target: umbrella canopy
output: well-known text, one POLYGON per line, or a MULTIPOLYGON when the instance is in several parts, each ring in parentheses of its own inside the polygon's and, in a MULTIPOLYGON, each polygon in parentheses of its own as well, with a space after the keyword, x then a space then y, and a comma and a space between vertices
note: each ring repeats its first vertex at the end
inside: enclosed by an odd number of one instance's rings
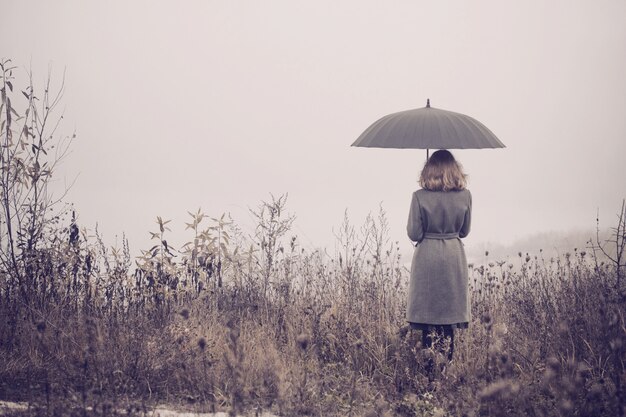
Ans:
POLYGON ((478 121, 466 115, 431 107, 428 99, 426 107, 390 114, 373 123, 369 128, 364 131, 352 145, 358 147, 432 149, 462 149, 501 148, 505 146, 488 128, 478 121))

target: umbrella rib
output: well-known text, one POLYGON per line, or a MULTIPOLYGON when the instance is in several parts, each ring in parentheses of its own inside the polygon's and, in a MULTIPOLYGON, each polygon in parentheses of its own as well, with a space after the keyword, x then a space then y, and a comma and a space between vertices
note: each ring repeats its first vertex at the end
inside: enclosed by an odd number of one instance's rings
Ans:
MULTIPOLYGON (((474 139, 472 134, 472 138, 467 137, 468 135, 463 134, 459 129, 456 122, 461 122, 465 128, 466 131, 471 131, 471 130, 466 123, 465 117, 459 117, 455 114, 445 114, 446 119, 449 121, 457 135, 457 137, 464 137, 465 141, 466 140, 474 139)), ((459 149, 467 148, 464 143, 457 145, 459 149)))
MULTIPOLYGON (((482 129, 480 125, 476 123, 474 119, 468 117, 468 118, 463 120, 464 124, 469 125, 470 125, 473 132, 477 130, 482 130, 482 129)), ((475 146, 480 148, 482 145, 478 143, 475 143, 475 146)), ((474 135, 472 139, 476 140, 474 135)), ((483 135, 483 136, 488 137, 488 136, 483 135)), ((490 139, 489 142, 491 142, 490 139)))
POLYGON ((491 141, 490 145, 493 147, 501 147, 501 148, 505 147, 505 146, 493 132, 486 126, 479 121, 474 119, 472 119, 474 123, 479 124, 481 128, 485 130, 490 136, 491 141))
POLYGON ((482 144, 476 141, 476 137, 484 137, 491 147, 493 144, 491 138, 495 135, 487 129, 481 124, 474 119, 468 116, 464 117, 459 117, 458 119, 465 127, 472 136, 465 139, 471 142, 470 146, 463 147, 467 149, 473 148, 478 149, 486 147, 482 144))
MULTIPOLYGON (((437 122, 436 125, 439 132, 439 138, 443 138, 441 124, 439 118, 439 114, 436 114, 436 118, 437 122)), ((446 146, 437 146, 437 148, 441 149, 445 149, 448 147, 446 146)), ((443 142, 442 144, 439 145, 443 145, 443 142)))
POLYGON ((393 141, 394 137, 389 135, 388 132, 394 130, 398 124, 398 122, 397 118, 391 118, 390 116, 390 118, 386 120, 381 125, 379 130, 384 131, 384 135, 385 141, 393 141))
MULTIPOLYGON (((404 125, 403 134, 399 136, 401 137, 399 138, 407 138, 409 135, 409 131, 412 130, 412 124, 410 123, 406 123, 405 121, 404 125)), ((409 115, 403 114, 402 116, 403 118, 407 117, 411 117, 409 115)), ((406 143, 402 143, 403 148, 405 144, 406 143)))
POLYGON ((370 147, 374 147, 379 146, 376 140, 380 138, 379 133, 383 127, 385 127, 393 117, 395 115, 391 114, 383 117, 378 120, 371 125, 361 136, 362 137, 369 140, 362 144, 362 146, 370 147))
POLYGON ((489 139, 489 145, 492 147, 504 147, 503 143, 499 140, 495 134, 483 124, 477 120, 470 117, 468 117, 468 121, 471 122, 476 129, 482 132, 481 136, 485 137, 489 139))

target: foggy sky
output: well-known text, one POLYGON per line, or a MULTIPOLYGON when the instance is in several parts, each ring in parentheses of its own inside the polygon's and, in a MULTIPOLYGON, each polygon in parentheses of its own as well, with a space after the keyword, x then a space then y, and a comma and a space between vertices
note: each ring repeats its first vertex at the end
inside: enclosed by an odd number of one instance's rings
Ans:
POLYGON ((172 229, 183 232, 188 212, 201 208, 213 217, 227 211, 250 234, 254 226, 247 210, 273 195, 289 194, 289 210, 298 216, 294 230, 305 247, 332 246, 345 209, 357 226, 382 203, 389 217, 392 239, 409 248, 405 227, 411 195, 425 158, 425 151, 350 148, 350 144, 374 121, 389 113, 424 106, 428 97, 435 107, 467 114, 483 122, 508 146, 501 150, 453 150, 469 175, 474 207, 472 231, 466 242, 470 247, 489 242, 507 243, 536 233, 594 228, 597 209, 605 225, 612 224, 626 192, 626 53, 626 3, 622 1, 480 1, 476 2, 448 1, 183 1, 5 1, 1 1, 0 54, 26 70, 31 68, 40 87, 50 68, 56 81, 66 69, 63 134, 78 133, 71 156, 55 175, 57 188, 79 176, 67 199, 75 204, 81 225, 93 229, 97 221, 108 242, 125 231, 133 250, 150 247, 149 234, 157 215, 172 220, 172 229))

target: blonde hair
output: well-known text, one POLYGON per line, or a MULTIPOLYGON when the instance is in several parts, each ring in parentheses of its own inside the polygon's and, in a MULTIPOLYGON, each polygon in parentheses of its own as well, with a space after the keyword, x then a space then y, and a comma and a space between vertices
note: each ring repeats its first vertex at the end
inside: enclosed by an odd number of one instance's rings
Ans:
POLYGON ((458 163, 450 152, 446 150, 438 150, 432 154, 425 164, 420 176, 419 181, 420 186, 425 189, 431 191, 459 191, 465 189, 467 184, 467 176, 463 171, 462 166, 458 163))

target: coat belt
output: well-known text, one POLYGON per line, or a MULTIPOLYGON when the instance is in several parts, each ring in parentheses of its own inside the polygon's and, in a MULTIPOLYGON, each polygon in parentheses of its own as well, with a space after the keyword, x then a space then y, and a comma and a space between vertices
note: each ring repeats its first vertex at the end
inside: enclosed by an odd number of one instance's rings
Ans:
POLYGON ((424 235, 424 239, 436 239, 443 240, 454 239, 459 238, 459 233, 425 233, 424 235))

